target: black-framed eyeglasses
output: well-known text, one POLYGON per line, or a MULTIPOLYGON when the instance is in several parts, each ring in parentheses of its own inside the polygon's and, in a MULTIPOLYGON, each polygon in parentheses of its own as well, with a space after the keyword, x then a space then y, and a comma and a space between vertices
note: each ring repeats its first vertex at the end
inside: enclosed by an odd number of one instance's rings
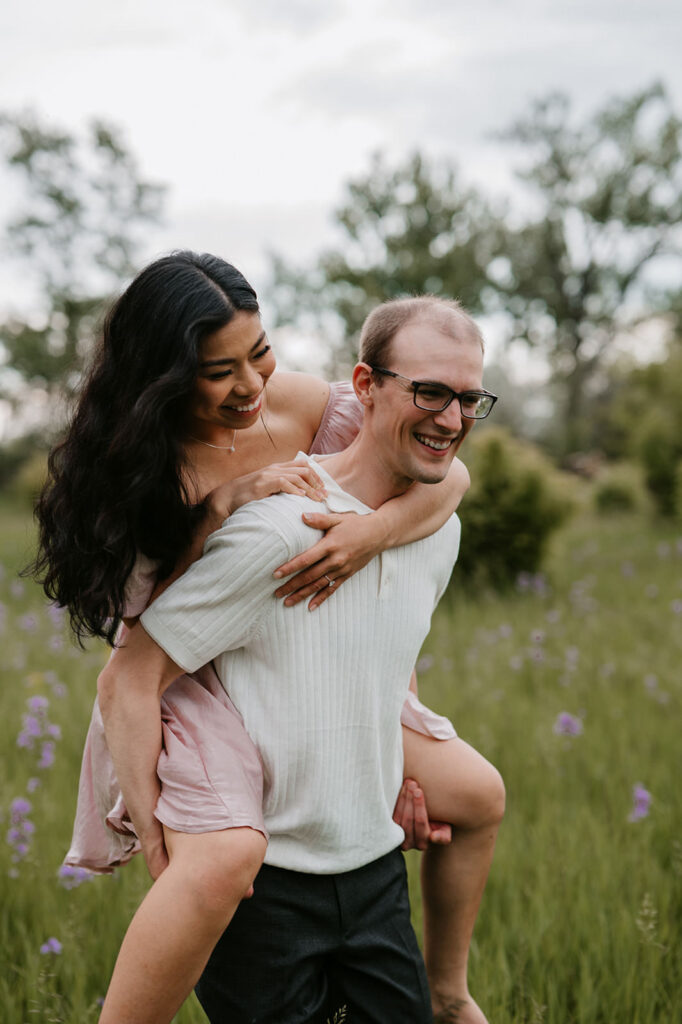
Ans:
POLYGON ((455 398, 459 401, 462 417, 474 419, 482 419, 488 416, 499 397, 484 390, 474 390, 458 393, 443 384, 433 382, 412 380, 390 370, 375 366, 370 366, 373 371, 396 379, 412 391, 415 406, 426 411, 436 412, 445 410, 455 398))

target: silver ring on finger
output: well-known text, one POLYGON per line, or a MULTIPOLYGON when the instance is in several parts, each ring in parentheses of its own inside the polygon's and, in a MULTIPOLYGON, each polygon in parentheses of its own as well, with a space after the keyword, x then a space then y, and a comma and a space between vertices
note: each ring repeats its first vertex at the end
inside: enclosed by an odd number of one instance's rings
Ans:
POLYGON ((329 587, 333 587, 335 585, 336 581, 332 579, 326 574, 324 574, 325 579, 329 580, 328 581, 328 585, 329 587))

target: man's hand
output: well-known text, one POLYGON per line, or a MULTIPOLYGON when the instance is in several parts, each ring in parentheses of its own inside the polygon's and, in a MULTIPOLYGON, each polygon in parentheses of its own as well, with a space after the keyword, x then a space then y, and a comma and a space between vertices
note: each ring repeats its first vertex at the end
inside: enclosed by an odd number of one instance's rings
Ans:
POLYGON ((162 826, 158 820, 154 818, 145 829, 140 829, 138 833, 143 855, 149 872, 153 880, 157 879, 168 865, 169 861, 168 855, 165 847, 162 826))
POLYGON ((452 841, 452 832, 450 824, 439 822, 431 822, 429 819, 423 792, 416 781, 412 779, 405 779, 398 796, 393 815, 393 820, 402 827, 405 833, 405 839, 400 848, 404 850, 414 849, 425 850, 430 843, 446 845, 452 841))

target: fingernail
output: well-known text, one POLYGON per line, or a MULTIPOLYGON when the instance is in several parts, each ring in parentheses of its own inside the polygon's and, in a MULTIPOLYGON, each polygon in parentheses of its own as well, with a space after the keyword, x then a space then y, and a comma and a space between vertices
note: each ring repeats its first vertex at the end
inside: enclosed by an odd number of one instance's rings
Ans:
POLYGON ((284 575, 282 571, 278 569, 273 572, 274 579, 275 578, 279 579, 280 578, 284 575))

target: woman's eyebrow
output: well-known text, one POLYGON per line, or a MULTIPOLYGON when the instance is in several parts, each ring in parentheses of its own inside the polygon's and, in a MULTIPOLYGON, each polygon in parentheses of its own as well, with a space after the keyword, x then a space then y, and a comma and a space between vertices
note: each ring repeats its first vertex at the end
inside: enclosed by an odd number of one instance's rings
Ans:
MULTIPOLYGON (((201 367, 209 367, 234 363, 236 359, 230 358, 222 358, 224 359, 219 359, 203 361, 198 365, 201 367)), ((249 351, 249 354, 253 353, 263 342, 266 337, 266 331, 263 331, 255 343, 249 351)))

